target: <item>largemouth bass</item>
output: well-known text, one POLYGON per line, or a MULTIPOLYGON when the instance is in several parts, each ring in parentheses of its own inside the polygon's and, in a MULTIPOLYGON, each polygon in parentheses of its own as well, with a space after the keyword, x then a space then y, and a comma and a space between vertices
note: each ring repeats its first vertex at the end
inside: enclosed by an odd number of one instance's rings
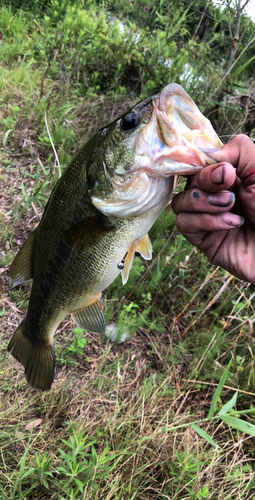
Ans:
POLYGON ((169 202, 172 194, 175 175, 196 173, 207 164, 214 162, 202 151, 222 146, 208 119, 203 116, 187 93, 178 84, 169 84, 157 95, 143 100, 115 121, 98 131, 79 151, 56 184, 46 206, 40 223, 21 248, 10 267, 9 278, 11 288, 33 279, 27 314, 15 332, 8 346, 8 350, 24 366, 26 379, 34 387, 46 390, 52 386, 55 360, 53 341, 54 331, 69 312, 79 327, 103 334, 105 326, 101 293, 121 272, 123 284, 127 281, 136 250, 146 259, 152 259, 152 247, 147 233, 156 219, 169 202))

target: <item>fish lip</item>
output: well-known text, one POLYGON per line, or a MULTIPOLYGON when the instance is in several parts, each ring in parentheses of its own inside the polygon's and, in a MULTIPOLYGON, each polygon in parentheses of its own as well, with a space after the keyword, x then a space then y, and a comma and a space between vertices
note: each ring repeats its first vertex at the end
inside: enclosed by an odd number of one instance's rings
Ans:
MULTIPOLYGON (((187 175, 195 173, 208 164, 212 164, 217 163, 206 154, 212 149, 222 144, 207 118, 203 116, 199 109, 190 97, 180 85, 173 83, 166 86, 153 100, 153 106, 152 115, 149 121, 141 131, 141 136, 138 135, 134 150, 139 155, 143 155, 148 157, 148 163, 153 171, 154 168, 158 175, 172 175, 178 174, 183 175, 187 175), (160 171, 162 162, 164 162, 164 173, 160 171), (169 172, 166 174, 167 168, 167 162, 169 172)), ((140 164, 145 163, 142 159, 140 164)))
POLYGON ((158 107, 160 111, 164 111, 165 113, 166 99, 168 99, 172 96, 177 95, 181 95, 185 97, 188 95, 180 85, 175 83, 170 83, 160 92, 158 100, 158 107))
MULTIPOLYGON (((193 152, 199 160, 201 166, 203 167, 207 164, 215 163, 206 153, 210 151, 210 148, 200 147, 195 144, 196 138, 201 135, 202 130, 205 125, 212 128, 210 123, 201 113, 194 102, 181 86, 174 83, 175 84, 170 84, 165 87, 160 94, 157 102, 155 99, 155 107, 158 107, 157 120, 158 118, 158 126, 160 126, 160 121, 164 120, 165 124, 178 135, 178 139, 181 146, 186 146, 190 152, 193 152), (182 102, 184 102, 184 112, 187 105, 187 116, 193 113, 195 117, 197 114, 197 128, 191 128, 189 134, 184 134, 180 132, 174 127, 174 123, 168 118, 171 117, 171 111, 182 107, 182 102), (177 98, 177 106, 174 105, 174 99, 177 98), (168 113, 168 108, 170 108, 170 113, 168 113), (178 98, 181 102, 178 103, 178 98), (188 135, 188 137, 184 136, 188 135)), ((190 123, 186 123, 185 118, 185 112, 181 116, 184 125, 190 127, 190 123)), ((214 130, 212 129, 215 136, 214 130)))

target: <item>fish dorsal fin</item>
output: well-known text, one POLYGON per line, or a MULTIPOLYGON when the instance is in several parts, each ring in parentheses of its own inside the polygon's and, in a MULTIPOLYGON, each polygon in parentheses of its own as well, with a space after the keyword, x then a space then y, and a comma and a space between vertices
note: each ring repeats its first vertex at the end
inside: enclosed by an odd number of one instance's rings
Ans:
POLYGON ((14 259, 10 267, 9 274, 9 284, 11 288, 13 288, 26 282, 33 278, 32 267, 32 262, 34 246, 36 231, 34 231, 28 238, 23 245, 14 259))
POLYGON ((68 229, 65 234, 69 242, 71 241, 74 246, 78 249, 83 249, 84 247, 93 248, 98 241, 107 234, 112 231, 116 231, 116 227, 104 216, 100 214, 99 216, 88 217, 68 229))
POLYGON ((105 332, 105 320, 103 310, 102 299, 101 301, 101 295, 92 301, 76 311, 72 312, 72 316, 74 321, 78 327, 97 333, 104 334, 105 332))
POLYGON ((130 270, 131 269, 134 257, 137 244, 137 240, 133 242, 129 249, 127 254, 125 258, 124 268, 121 270, 122 278, 122 284, 125 285, 128 279, 130 270))
POLYGON ((147 260, 151 260, 152 258, 152 245, 149 237, 148 234, 145 237, 138 242, 136 249, 141 255, 143 258, 147 260))

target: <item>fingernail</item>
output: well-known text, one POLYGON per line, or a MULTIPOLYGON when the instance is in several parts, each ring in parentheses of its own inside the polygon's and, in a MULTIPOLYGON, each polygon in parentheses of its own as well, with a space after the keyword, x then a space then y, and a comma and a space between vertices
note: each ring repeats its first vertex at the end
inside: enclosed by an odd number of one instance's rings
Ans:
POLYGON ((220 185, 223 184, 224 180, 225 170, 225 164, 220 164, 212 171, 211 176, 211 182, 216 185, 220 185))
POLYGON ((228 212, 229 213, 222 214, 221 217, 224 223, 225 223, 231 226, 238 227, 242 226, 244 222, 244 218, 235 214, 228 212))
POLYGON ((231 206, 235 199, 235 197, 234 193, 231 193, 227 191, 225 192, 211 194, 208 198, 208 200, 210 204, 211 205, 219 207, 226 207, 231 206))

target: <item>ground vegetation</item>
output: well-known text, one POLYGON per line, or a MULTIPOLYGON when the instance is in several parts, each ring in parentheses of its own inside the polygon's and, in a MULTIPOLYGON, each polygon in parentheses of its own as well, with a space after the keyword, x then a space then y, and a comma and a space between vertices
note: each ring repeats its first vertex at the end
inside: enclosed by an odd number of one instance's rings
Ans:
MULTIPOLYGON (((166 84, 175 81, 184 87, 211 121, 224 143, 241 131, 254 138, 255 119, 254 24, 242 9, 235 54, 231 57, 239 10, 245 3, 177 0, 142 1, 44 0, 12 0, 2 2, 0 9, 0 183, 1 277, 0 318, 1 324, 0 383, 0 498, 23 500, 82 500, 183 500, 210 499, 249 500, 255 496, 255 436, 254 286, 239 280, 223 270, 209 265, 206 258, 188 244, 175 228, 175 217, 170 208, 166 209, 152 228, 153 258, 150 263, 136 257, 129 280, 123 288, 119 278, 104 293, 104 305, 108 324, 114 323, 118 331, 117 342, 125 335, 127 341, 113 344, 95 334, 77 329, 69 317, 61 324, 56 334, 56 377, 52 390, 42 394, 26 385, 23 368, 7 354, 6 348, 13 332, 24 316, 29 296, 29 284, 8 292, 7 279, 9 264, 40 218, 50 192, 58 177, 78 149, 93 133, 141 99, 158 91, 166 84)), ((183 189, 185 181, 181 179, 176 189, 183 189)))

